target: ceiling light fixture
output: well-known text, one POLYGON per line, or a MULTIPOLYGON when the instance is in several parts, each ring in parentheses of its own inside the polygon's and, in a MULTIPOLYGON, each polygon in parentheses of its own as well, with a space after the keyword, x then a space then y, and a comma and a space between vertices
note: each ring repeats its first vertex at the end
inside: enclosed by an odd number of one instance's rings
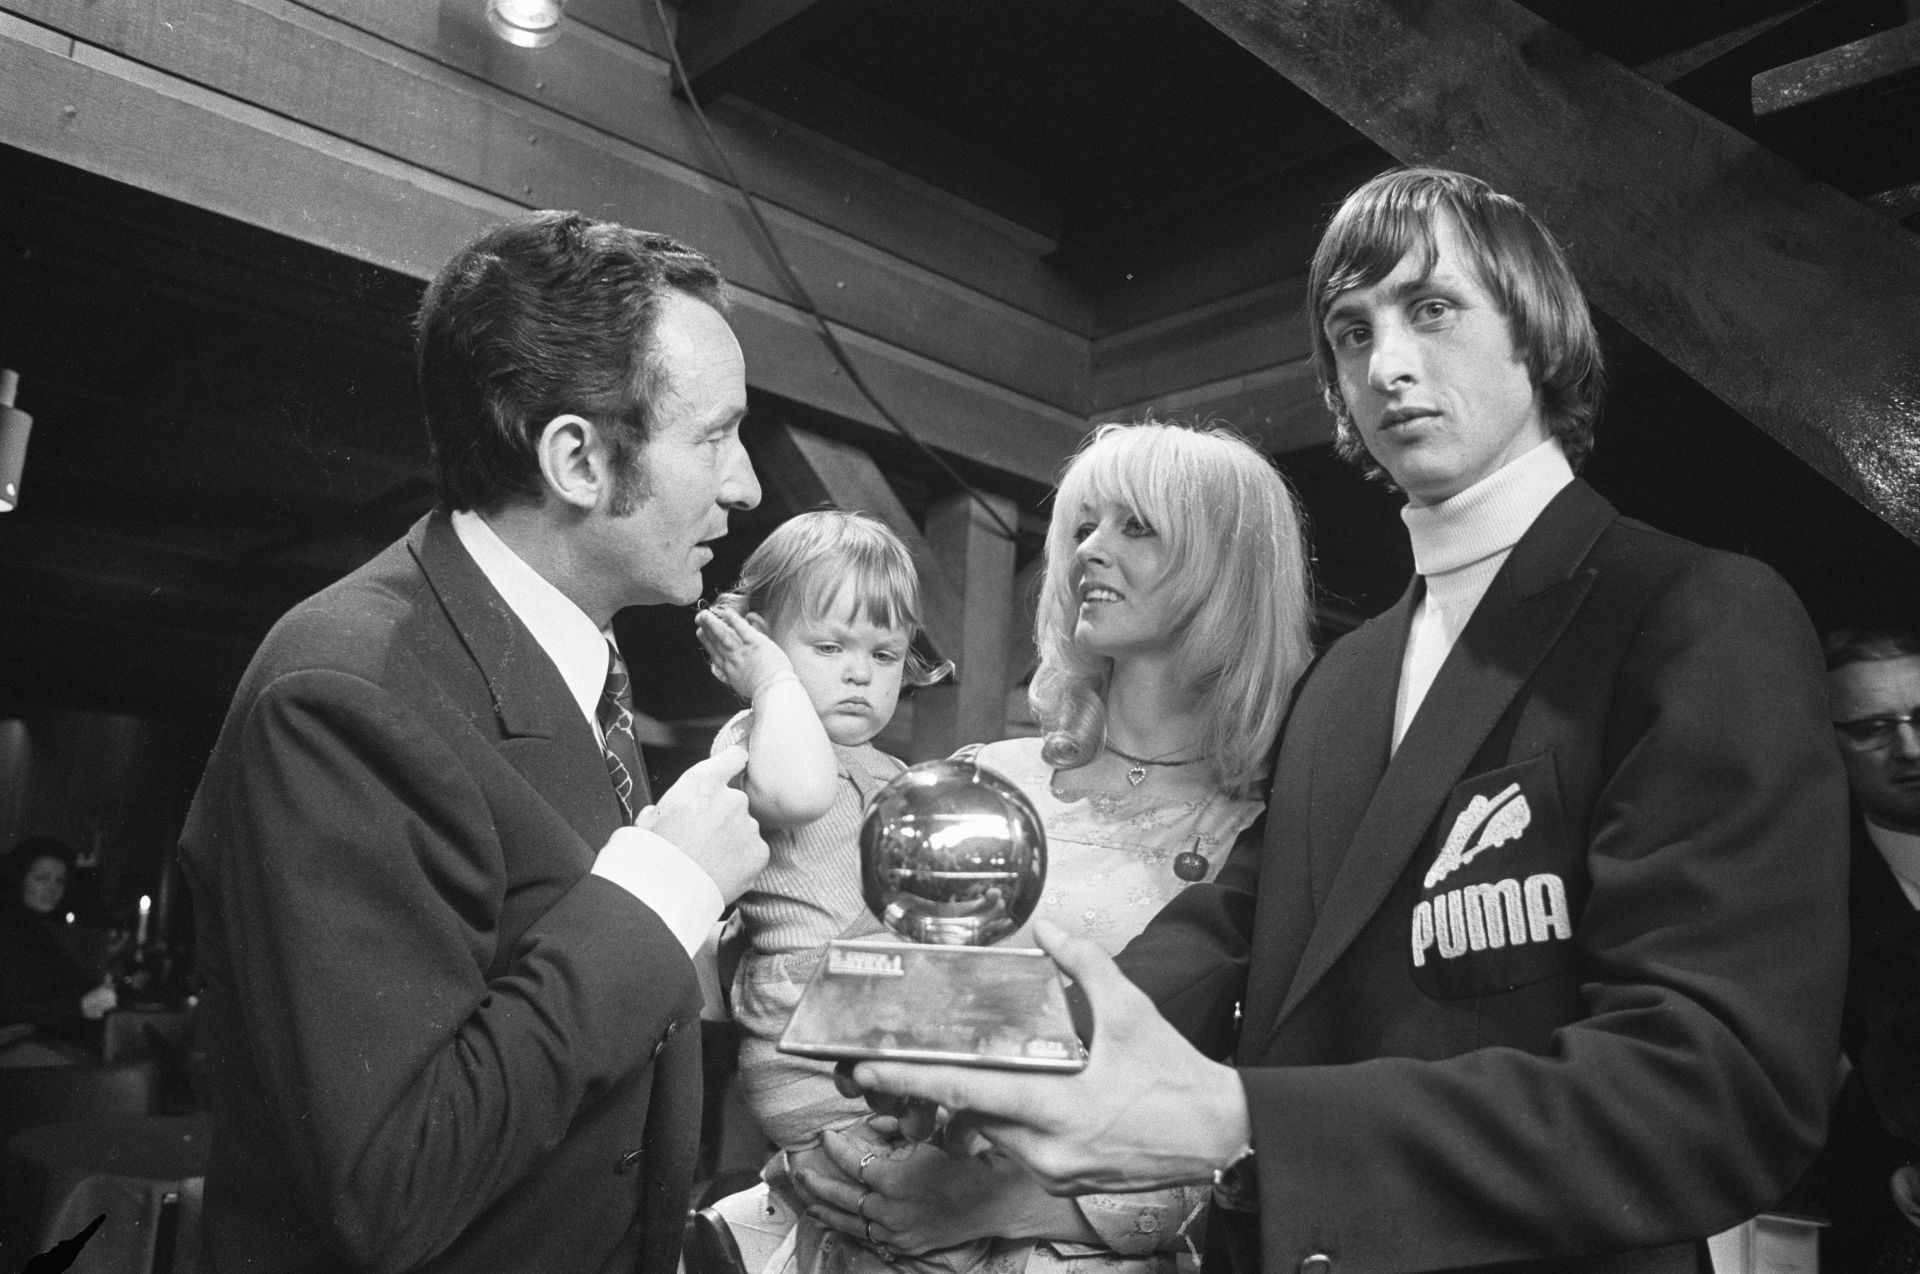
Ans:
POLYGON ((565 0, 487 0, 487 18, 494 33, 508 43, 524 48, 541 48, 554 43, 559 35, 559 27, 565 0))
POLYGON ((18 380, 17 372, 0 368, 0 513, 12 511, 17 507, 27 445, 32 422, 31 416, 13 406, 18 380))

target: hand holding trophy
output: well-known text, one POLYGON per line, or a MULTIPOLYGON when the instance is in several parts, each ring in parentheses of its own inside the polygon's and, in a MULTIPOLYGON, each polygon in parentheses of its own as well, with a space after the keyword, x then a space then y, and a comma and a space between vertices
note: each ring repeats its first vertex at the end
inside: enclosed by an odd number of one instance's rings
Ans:
POLYGON ((831 943, 778 1045, 781 1051, 824 1058, 888 1058, 1019 1069, 1077 1071, 1085 1066, 1084 1051, 1072 1026, 1059 971, 1043 951, 991 947, 1019 930, 1038 904, 1046 874, 1045 838, 1037 812, 1013 783, 971 761, 943 760, 914 765, 873 795, 860 832, 863 892, 870 910, 904 941, 842 939, 831 943))

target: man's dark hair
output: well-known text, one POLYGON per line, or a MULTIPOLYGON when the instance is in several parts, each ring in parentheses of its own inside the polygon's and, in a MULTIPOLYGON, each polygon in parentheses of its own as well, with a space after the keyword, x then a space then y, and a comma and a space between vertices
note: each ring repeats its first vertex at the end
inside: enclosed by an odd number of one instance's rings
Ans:
POLYGON ((1336 422, 1336 451, 1378 480, 1391 480, 1367 451, 1339 387, 1335 359, 1323 323, 1336 297, 1349 290, 1370 285, 1389 275, 1410 251, 1418 251, 1428 273, 1437 261, 1440 219, 1451 219, 1470 266, 1502 309, 1513 341, 1543 399, 1545 421, 1576 471, 1592 449, 1592 431, 1604 388, 1603 358, 1585 297, 1558 243, 1524 206, 1475 177, 1443 169, 1411 168, 1382 173, 1351 193, 1330 221, 1311 263, 1307 291, 1311 346, 1320 387, 1336 422))
POLYGON ((616 474, 616 513, 637 500, 637 454, 650 437, 652 410, 667 374, 657 358, 652 331, 663 301, 672 291, 724 310, 724 281, 708 257, 672 239, 569 212, 547 210, 494 227, 453 256, 425 293, 417 324, 418 373, 439 500, 449 509, 495 510, 516 497, 537 497, 540 488, 534 444, 547 423, 560 414, 576 413, 607 430, 616 474))
POLYGON ((1861 627, 1842 627, 1829 632, 1823 643, 1826 668, 1829 672, 1855 663, 1884 661, 1920 655, 1920 636, 1908 629, 1861 627))

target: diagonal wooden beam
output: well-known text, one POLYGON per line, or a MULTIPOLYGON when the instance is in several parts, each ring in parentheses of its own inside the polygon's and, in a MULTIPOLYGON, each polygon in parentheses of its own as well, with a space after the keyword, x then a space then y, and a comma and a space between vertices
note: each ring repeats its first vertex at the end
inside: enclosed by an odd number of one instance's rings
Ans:
POLYGON ((1528 204, 1565 242, 1593 299, 1676 365, 1906 536, 1920 543, 1920 322, 1920 238, 1831 188, 1804 180, 1794 167, 1625 67, 1580 45, 1512 0, 1345 0, 1182 0, 1401 161, 1472 171, 1528 204))
POLYGON ((783 54, 876 6, 881 0, 697 0, 681 8, 674 39, 690 83, 682 87, 703 105, 771 66, 783 54))

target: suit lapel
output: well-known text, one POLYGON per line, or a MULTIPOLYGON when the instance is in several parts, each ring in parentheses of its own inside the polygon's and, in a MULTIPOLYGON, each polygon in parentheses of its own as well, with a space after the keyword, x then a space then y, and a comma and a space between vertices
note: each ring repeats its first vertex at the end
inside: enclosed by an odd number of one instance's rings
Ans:
MULTIPOLYGON (((1518 693, 1564 631, 1592 585, 1593 573, 1579 568, 1601 531, 1617 516, 1605 501, 1577 479, 1554 498, 1519 542, 1491 585, 1441 668, 1345 846, 1316 847, 1317 853, 1340 853, 1339 865, 1323 886, 1323 900, 1273 1029, 1280 1025, 1379 911, 1443 804, 1518 693)), ((1382 697, 1379 686, 1398 687, 1398 663, 1375 686, 1353 686, 1354 694, 1382 697)), ((1329 730, 1344 728, 1338 716, 1328 716, 1329 730)))
POLYGON ((458 538, 445 511, 436 510, 416 524, 408 538, 409 545, 458 640, 484 678, 502 737, 501 753, 592 849, 601 846, 624 820, 605 768, 599 744, 556 666, 483 573, 458 538))
POLYGON ((1289 722, 1271 799, 1267 840, 1263 849, 1259 909, 1245 1010, 1245 1039, 1264 1040, 1313 931, 1314 917, 1388 760, 1394 709, 1393 697, 1378 695, 1380 685, 1396 685, 1410 617, 1421 591, 1417 577, 1396 605, 1352 632, 1318 669, 1289 722))

